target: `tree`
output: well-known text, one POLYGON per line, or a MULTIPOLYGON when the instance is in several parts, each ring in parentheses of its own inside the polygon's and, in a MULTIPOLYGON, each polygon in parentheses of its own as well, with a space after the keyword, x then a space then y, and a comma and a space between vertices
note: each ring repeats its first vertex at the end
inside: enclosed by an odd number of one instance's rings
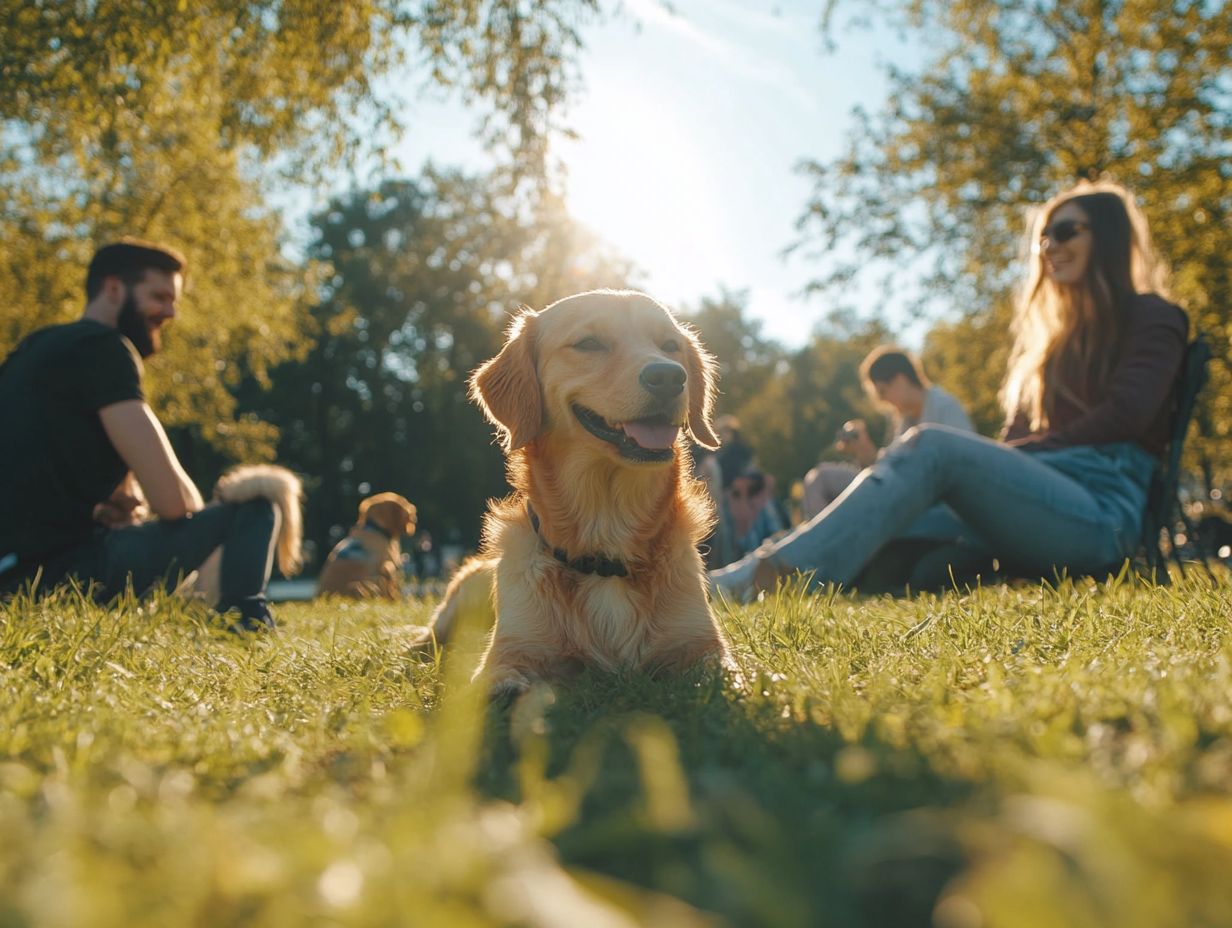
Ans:
POLYGON ((967 412, 978 432, 991 437, 999 435, 1006 419, 998 397, 1008 360, 1010 344, 1007 335, 1012 309, 1009 303, 1001 302, 987 312, 967 314, 935 324, 927 334, 921 360, 929 377, 939 383, 958 400, 967 412))
POLYGON ((804 247, 817 249, 829 272, 815 283, 821 290, 841 285, 855 266, 878 264, 901 283, 901 269, 924 270, 922 302, 944 298, 946 305, 977 316, 994 313, 1008 301, 1021 267, 1026 208, 1080 179, 1110 176, 1135 189, 1161 250, 1174 266, 1176 296, 1217 344, 1216 367, 1200 413, 1211 431, 1192 445, 1197 456, 1228 458, 1232 445, 1232 392, 1227 358, 1232 285, 1226 253, 1226 233, 1232 214, 1232 6, 1191 0, 1164 4, 1143 0, 1083 0, 1065 4, 1019 0, 909 0, 878 5, 904 28, 928 37, 931 57, 917 74, 890 69, 891 93, 885 109, 876 118, 862 111, 845 155, 830 163, 805 165, 816 185, 801 222, 804 247))
POLYGON ((804 348, 790 354, 784 353, 774 366, 774 376, 735 410, 746 436, 764 469, 775 476, 778 495, 786 498, 793 484, 823 457, 832 457, 834 439, 843 422, 857 416, 868 420, 872 434, 876 437, 885 426, 885 418, 862 389, 858 373, 860 363, 871 349, 887 340, 887 332, 875 321, 855 330, 818 331, 804 348))
MULTIPOLYGON (((165 137, 158 145, 136 148, 93 176, 82 172, 79 192, 63 199, 43 198, 29 186, 38 161, 18 169, 15 185, 7 187, 0 176, 0 288, 10 296, 0 309, 0 351, 5 353, 31 329, 76 317, 83 307, 85 268, 95 245, 128 232, 176 244, 189 258, 185 298, 161 353, 148 364, 148 389, 164 423, 173 428, 194 425, 194 433, 234 457, 268 457, 275 432, 268 424, 234 418, 230 392, 241 368, 264 380, 269 367, 303 350, 301 312, 311 278, 279 255, 280 225, 275 215, 260 208, 254 184, 237 176, 233 157, 218 150, 199 128, 187 120, 178 126, 164 126, 165 137), (129 195, 148 177, 164 178, 162 185, 129 195)), ((63 176, 57 180, 71 191, 73 181, 63 176)))
POLYGON ((0 281, 8 297, 0 314, 0 353, 33 327, 66 319, 80 311, 83 267, 94 246, 123 232, 165 240, 187 252, 191 282, 183 315, 165 353, 151 368, 154 401, 168 424, 186 426, 231 457, 270 456, 277 430, 255 419, 236 419, 229 390, 243 372, 263 382, 269 368, 306 350, 305 311, 314 296, 315 276, 282 256, 284 225, 268 203, 270 192, 310 181, 362 154, 378 155, 401 130, 397 100, 377 91, 382 81, 411 60, 423 63, 436 83, 458 87, 475 101, 490 143, 504 151, 516 177, 543 173, 544 141, 576 76, 577 26, 597 8, 594 0, 543 0, 507 3, 490 0, 229 0, 63 3, 0 0, 0 281))
POLYGON ((747 315, 748 292, 722 289, 718 297, 703 297, 696 308, 682 313, 682 319, 697 328, 705 347, 718 359, 720 370, 718 407, 721 412, 732 413, 741 408, 763 389, 784 357, 781 347, 760 335, 761 323, 747 315))

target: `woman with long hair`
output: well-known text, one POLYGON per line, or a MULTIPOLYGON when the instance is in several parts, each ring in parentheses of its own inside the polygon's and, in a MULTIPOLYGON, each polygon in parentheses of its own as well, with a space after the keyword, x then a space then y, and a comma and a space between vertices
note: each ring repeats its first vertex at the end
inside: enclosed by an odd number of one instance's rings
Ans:
POLYGON ((881 546, 898 537, 958 539, 1017 571, 1090 573, 1122 563, 1138 546, 1149 483, 1169 437, 1172 394, 1188 338, 1188 317, 1166 298, 1166 272, 1154 254, 1145 222, 1123 187, 1105 182, 1083 183, 1054 197, 1036 214, 1031 229, 1027 273, 1017 307, 1009 367, 1001 395, 1007 418, 1001 442, 938 425, 921 425, 906 432, 834 502, 790 534, 709 575, 712 588, 735 598, 775 586, 777 578, 804 571, 814 584, 851 584, 881 546))

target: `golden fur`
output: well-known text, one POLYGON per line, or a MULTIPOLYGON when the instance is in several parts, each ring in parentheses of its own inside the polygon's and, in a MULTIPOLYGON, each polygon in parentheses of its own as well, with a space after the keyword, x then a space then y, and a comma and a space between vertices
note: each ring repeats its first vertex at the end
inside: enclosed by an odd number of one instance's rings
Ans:
POLYGON ((482 554, 462 567, 434 616, 427 634, 441 642, 451 635, 466 604, 483 603, 495 624, 481 669, 494 693, 522 692, 535 679, 558 679, 582 664, 603 668, 682 669, 701 663, 725 663, 728 651, 707 602, 703 565, 697 547, 713 522, 713 506, 703 485, 692 477, 689 438, 706 447, 718 446, 712 427, 715 365, 693 334, 652 298, 630 291, 595 291, 566 298, 537 313, 527 309, 514 320, 502 351, 472 375, 472 396, 501 433, 513 495, 491 504, 485 521, 482 554), (649 420, 664 425, 647 453, 639 438, 621 445, 598 437, 581 422, 577 408, 593 411, 609 426, 629 437, 649 420), (560 562, 551 549, 558 549, 570 560, 597 554, 623 563, 626 577, 581 572, 560 562), (649 389, 648 372, 666 372, 677 380, 676 395, 649 389), (630 442, 631 454, 658 456, 659 460, 630 460, 630 442), (538 533, 532 523, 528 503, 541 522, 538 533))
POLYGON ((323 566, 316 588, 316 595, 339 595, 357 598, 383 598, 396 601, 402 597, 400 578, 402 567, 401 537, 414 535, 416 527, 417 510, 415 506, 397 493, 385 492, 361 500, 357 521, 347 536, 334 547, 323 566))
MULTIPOLYGON (((279 532, 276 545, 276 553, 279 570, 288 577, 298 572, 302 565, 302 484, 298 477, 286 468, 276 465, 238 465, 223 474, 215 485, 212 499, 217 502, 241 503, 260 498, 268 499, 274 506, 279 516, 279 532)), ((187 589, 211 602, 218 599, 221 552, 219 547, 198 569, 196 578, 187 584, 187 589)))

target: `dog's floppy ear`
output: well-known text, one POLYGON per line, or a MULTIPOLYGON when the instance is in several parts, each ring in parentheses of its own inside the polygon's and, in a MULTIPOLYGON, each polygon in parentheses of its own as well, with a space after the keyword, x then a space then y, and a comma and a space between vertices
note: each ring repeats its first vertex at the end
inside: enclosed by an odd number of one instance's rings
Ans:
POLYGON ((414 534, 417 526, 417 506, 402 498, 398 498, 394 503, 403 534, 409 537, 414 534))
POLYGON ((686 326, 680 326, 686 340, 686 365, 689 397, 688 419, 687 426, 693 440, 700 446, 712 450, 718 447, 720 443, 713 430, 713 416, 717 386, 718 365, 716 360, 702 345, 695 331, 686 326))
POLYGON ((501 430, 501 445, 507 453, 525 446, 537 437, 543 426, 542 395, 533 351, 536 313, 526 309, 514 319, 508 331, 507 341, 497 356, 484 363, 471 377, 470 394, 483 410, 487 418, 501 430))
POLYGON ((392 534, 402 533, 409 536, 415 532, 413 526, 417 518, 417 508, 398 493, 390 492, 383 492, 367 497, 359 503, 358 523, 371 521, 392 534))

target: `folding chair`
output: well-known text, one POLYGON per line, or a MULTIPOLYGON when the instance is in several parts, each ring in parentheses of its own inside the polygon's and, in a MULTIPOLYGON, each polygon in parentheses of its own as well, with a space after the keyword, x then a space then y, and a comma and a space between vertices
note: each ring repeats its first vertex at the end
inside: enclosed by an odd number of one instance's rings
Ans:
MULTIPOLYGON (((1187 348, 1178 377, 1172 416, 1172 431, 1160 468, 1156 473, 1149 489, 1143 524, 1142 555, 1148 574, 1154 574, 1158 583, 1168 583, 1167 558, 1162 546, 1163 537, 1167 537, 1169 550, 1182 575, 1186 575, 1177 540, 1176 525, 1179 520, 1190 540, 1197 538, 1196 529, 1180 501, 1179 492, 1182 453, 1198 396, 1208 380, 1208 366, 1212 356, 1211 346, 1200 330, 1187 348)), ((1209 565, 1204 561, 1207 571, 1214 577, 1209 565)))

